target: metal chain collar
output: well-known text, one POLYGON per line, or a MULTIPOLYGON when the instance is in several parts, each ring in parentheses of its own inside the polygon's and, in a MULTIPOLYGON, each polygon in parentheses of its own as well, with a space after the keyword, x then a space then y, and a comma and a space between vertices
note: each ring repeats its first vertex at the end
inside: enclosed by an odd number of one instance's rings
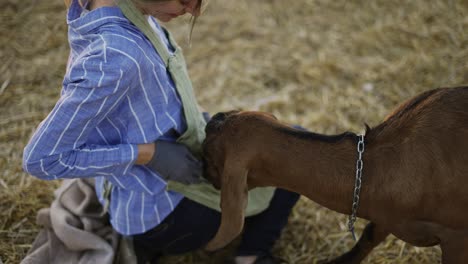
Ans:
POLYGON ((359 205, 360 195, 362 180, 363 160, 362 159, 365 148, 364 143, 364 135, 360 135, 358 138, 357 150, 358 154, 358 158, 356 164, 356 175, 354 188, 352 208, 352 212, 349 218, 348 225, 348 229, 352 235, 354 240, 356 240, 356 236, 354 230, 354 224, 356 220, 357 216, 357 210, 359 205))

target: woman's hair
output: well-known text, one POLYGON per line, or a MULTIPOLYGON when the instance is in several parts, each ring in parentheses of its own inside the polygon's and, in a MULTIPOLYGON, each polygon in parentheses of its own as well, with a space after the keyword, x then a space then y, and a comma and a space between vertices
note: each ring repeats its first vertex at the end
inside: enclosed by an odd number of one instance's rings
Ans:
MULTIPOLYGON (((202 9, 202 5, 206 5, 208 1, 209 0, 198 0, 198 1, 195 8, 196 10, 197 15, 193 16, 192 17, 190 21, 191 24, 189 36, 189 41, 190 43, 191 39, 193 31, 197 18, 201 13, 203 8, 202 9)), ((178 0, 138 0, 136 1, 150 2, 154 2, 173 1, 180 1, 178 0)), ((84 6, 88 1, 89 0, 78 0, 81 6, 84 6)), ((71 1, 73 0, 64 0, 65 4, 67 7, 67 8, 71 5, 71 1)))
MULTIPOLYGON (((65 4, 67 7, 68 8, 71 4, 72 0, 64 0, 65 4)), ((85 1, 87 0, 78 0, 81 6, 84 6, 85 5, 85 1)))
MULTIPOLYGON (((198 0, 196 7, 197 13, 200 14, 202 9, 202 4, 203 4, 209 0, 198 0)), ((180 1, 178 0, 140 0, 138 1, 147 2, 156 2, 173 1, 180 1)), ((64 0, 65 4, 67 7, 68 8, 71 4, 72 0, 64 0)), ((78 0, 81 6, 84 6, 88 0, 78 0)))

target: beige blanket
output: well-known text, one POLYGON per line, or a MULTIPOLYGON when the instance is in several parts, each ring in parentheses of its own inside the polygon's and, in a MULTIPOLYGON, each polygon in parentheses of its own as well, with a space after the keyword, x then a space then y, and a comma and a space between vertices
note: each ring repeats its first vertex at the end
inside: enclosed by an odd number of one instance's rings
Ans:
POLYGON ((90 179, 74 179, 72 180, 64 180, 60 188, 55 191, 55 199, 49 208, 40 209, 37 216, 37 223, 44 228, 40 231, 26 257, 22 260, 21 264, 55 263, 59 264, 68 263, 74 264, 97 263, 101 264, 112 263, 137 263, 133 252, 131 240, 122 237, 113 230, 103 209, 96 196, 94 186, 94 181, 90 179))

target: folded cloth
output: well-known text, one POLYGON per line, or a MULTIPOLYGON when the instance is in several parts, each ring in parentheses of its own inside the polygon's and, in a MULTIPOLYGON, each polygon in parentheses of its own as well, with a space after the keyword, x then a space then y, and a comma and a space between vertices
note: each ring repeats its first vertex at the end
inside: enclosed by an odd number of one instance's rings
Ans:
POLYGON ((45 263, 58 264, 69 263, 73 264, 96 263, 104 264, 109 263, 136 263, 136 258, 134 254, 131 241, 119 235, 112 227, 108 221, 108 217, 95 195, 94 183, 93 179, 73 179, 64 180, 62 184, 54 193, 55 198, 50 207, 39 210, 37 217, 37 224, 44 227, 39 233, 21 264, 28 264, 45 263))

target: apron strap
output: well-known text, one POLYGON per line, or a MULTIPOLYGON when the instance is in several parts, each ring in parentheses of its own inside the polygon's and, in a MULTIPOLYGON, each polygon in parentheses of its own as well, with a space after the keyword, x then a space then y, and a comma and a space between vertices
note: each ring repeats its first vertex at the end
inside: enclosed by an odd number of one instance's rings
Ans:
POLYGON ((120 0, 116 2, 125 16, 143 32, 151 42, 158 53, 164 62, 174 82, 182 103, 187 129, 176 141, 186 145, 193 153, 197 157, 201 158, 201 145, 205 137, 204 129, 206 124, 201 112, 199 111, 197 102, 194 93, 191 81, 189 77, 184 58, 181 50, 169 32, 165 31, 170 43, 175 49, 174 54, 170 54, 160 38, 151 27, 144 15, 139 11, 131 0, 120 0))
MULTIPOLYGON (((151 42, 158 53, 161 57, 167 68, 169 64, 169 60, 171 56, 164 45, 160 40, 151 27, 148 22, 146 18, 137 8, 131 0, 119 0, 115 1, 125 16, 139 29, 140 29, 151 42)), ((172 40, 172 38, 169 39, 172 40)))

